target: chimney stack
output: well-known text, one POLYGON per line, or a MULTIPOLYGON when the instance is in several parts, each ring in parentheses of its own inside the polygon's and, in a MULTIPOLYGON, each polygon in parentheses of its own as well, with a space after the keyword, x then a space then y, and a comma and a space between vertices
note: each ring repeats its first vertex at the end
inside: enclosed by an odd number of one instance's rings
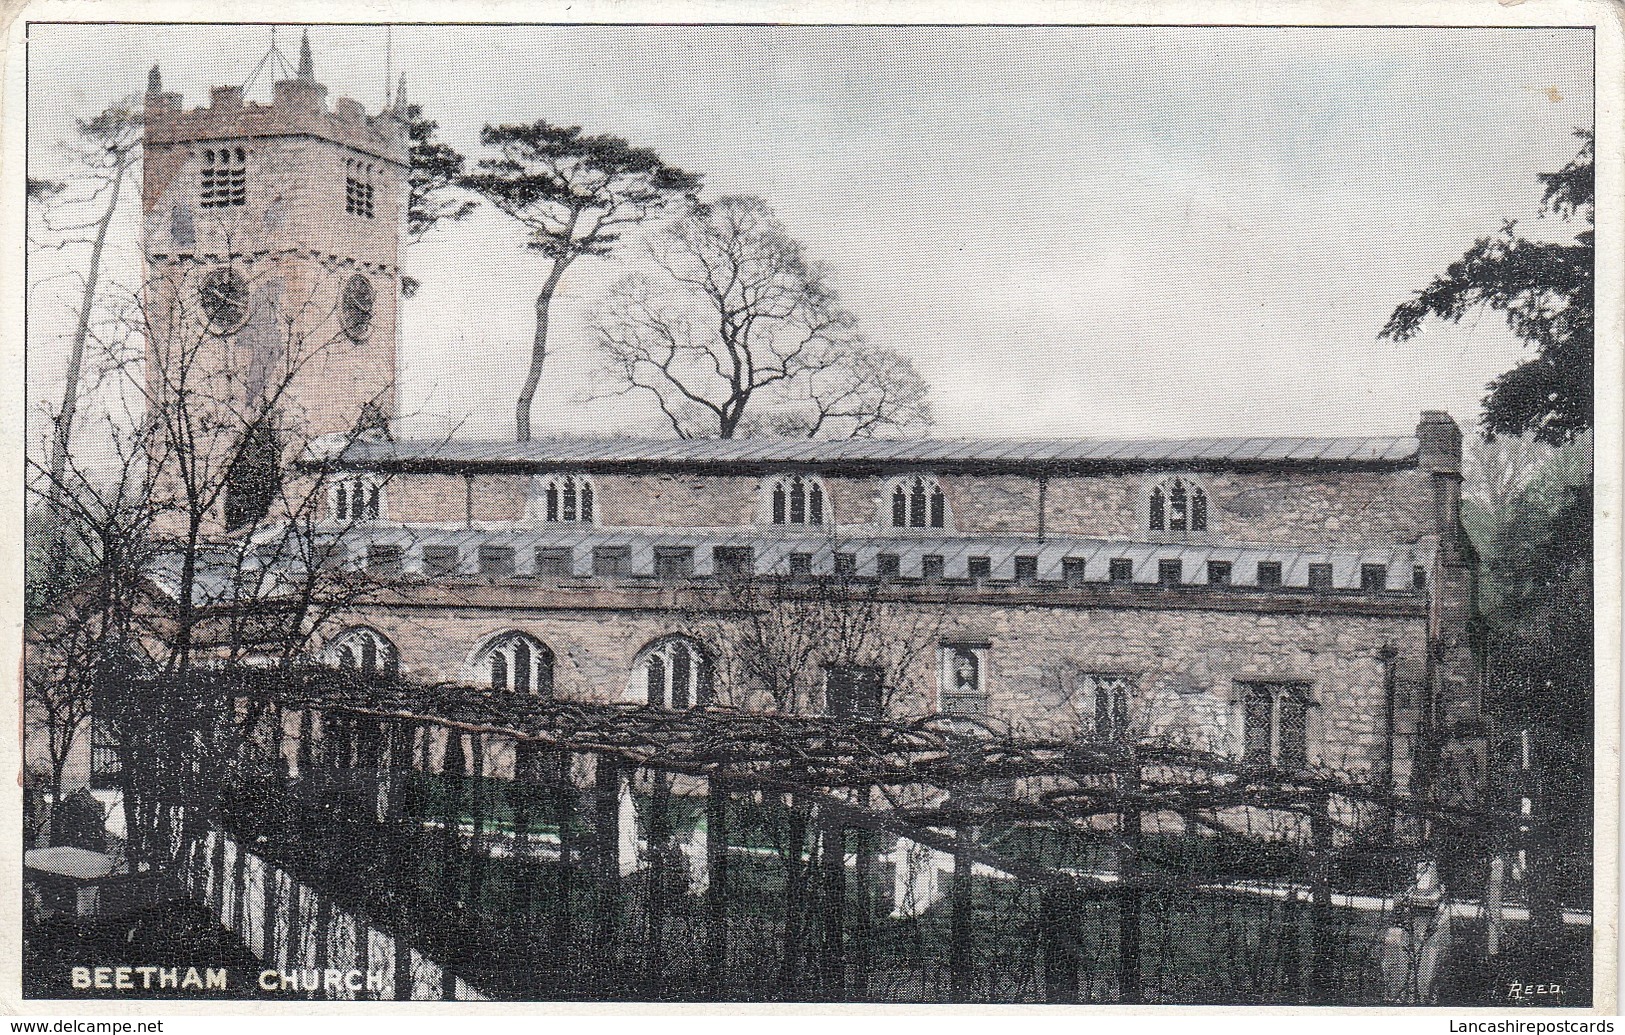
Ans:
POLYGON ((1461 430, 1452 417, 1444 411, 1423 411, 1416 433, 1420 443, 1418 462, 1423 469, 1434 473, 1451 474, 1462 474, 1463 441, 1461 430))

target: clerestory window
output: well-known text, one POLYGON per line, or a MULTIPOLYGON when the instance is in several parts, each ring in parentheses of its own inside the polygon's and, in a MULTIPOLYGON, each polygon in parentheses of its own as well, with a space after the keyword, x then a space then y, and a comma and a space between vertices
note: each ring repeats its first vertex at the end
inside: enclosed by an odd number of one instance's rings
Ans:
POLYGON ((810 526, 822 526, 829 520, 827 492, 819 478, 809 476, 793 475, 774 480, 768 491, 767 508, 769 521, 775 525, 810 526))
POLYGON ((1181 476, 1167 479, 1152 486, 1147 503, 1147 528, 1154 532, 1205 532, 1208 528, 1208 499, 1205 490, 1189 478, 1181 476))
POLYGON ((329 511, 332 520, 339 522, 378 521, 382 514, 382 487, 374 478, 357 476, 339 479, 329 487, 329 511))
POLYGON ((889 493, 890 526, 894 528, 928 528, 941 529, 949 527, 949 515, 945 494, 935 478, 924 476, 912 476, 893 483, 889 493))
POLYGON ((540 508, 542 518, 548 523, 567 523, 594 524, 597 520, 596 493, 592 481, 581 475, 566 474, 549 477, 542 481, 540 488, 540 508))

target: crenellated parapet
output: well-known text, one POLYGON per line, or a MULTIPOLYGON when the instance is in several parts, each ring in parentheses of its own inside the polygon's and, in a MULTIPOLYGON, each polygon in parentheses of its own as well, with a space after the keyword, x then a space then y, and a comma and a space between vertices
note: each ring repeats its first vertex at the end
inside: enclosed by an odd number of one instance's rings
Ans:
POLYGON ((214 86, 208 107, 185 109, 181 93, 148 91, 144 100, 148 143, 158 146, 177 145, 227 139, 303 136, 329 141, 380 160, 404 167, 407 163, 407 131, 400 104, 370 116, 358 100, 338 97, 330 109, 326 100, 327 86, 313 80, 297 78, 274 83, 272 104, 245 102, 241 86, 214 86))

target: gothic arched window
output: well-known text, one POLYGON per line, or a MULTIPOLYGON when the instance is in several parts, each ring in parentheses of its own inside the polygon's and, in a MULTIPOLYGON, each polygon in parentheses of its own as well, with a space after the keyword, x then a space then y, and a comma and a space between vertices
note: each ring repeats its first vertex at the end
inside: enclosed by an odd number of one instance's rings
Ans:
POLYGON ((935 478, 924 476, 913 476, 896 481, 890 489, 890 514, 892 528, 946 528, 948 524, 948 510, 944 492, 935 478))
POLYGON ((1193 480, 1182 476, 1167 479, 1153 486, 1148 497, 1147 526, 1150 531, 1185 532, 1206 532, 1208 525, 1208 500, 1205 490, 1193 480))
POLYGON ((505 632, 491 638, 476 656, 473 665, 475 677, 496 692, 511 692, 523 695, 550 696, 554 693, 554 653, 536 638, 520 632, 505 632))
POLYGON ((586 477, 574 474, 550 476, 541 485, 541 511, 545 521, 552 523, 569 523, 592 524, 596 522, 596 495, 592 482, 586 477))
POLYGON ((773 525, 823 526, 828 518, 828 495, 820 479, 811 476, 793 475, 778 479, 771 484, 769 495, 769 517, 773 525))
POLYGON ((713 665, 709 655, 699 643, 686 637, 676 636, 658 641, 643 650, 634 665, 628 688, 628 698, 651 706, 681 710, 711 703, 713 692, 713 665))
POLYGON ((231 530, 258 523, 264 519, 282 488, 281 447, 276 429, 268 417, 253 427, 246 433, 226 471, 223 513, 226 529, 231 530))
POLYGON ((382 507, 382 489, 377 480, 366 476, 352 476, 339 479, 329 488, 329 514, 331 519, 338 522, 376 521, 380 519, 382 507))
POLYGON ((365 677, 381 674, 393 677, 399 674, 398 654, 393 643, 381 633, 368 627, 354 627, 333 638, 327 646, 326 657, 328 663, 346 671, 358 672, 365 677))

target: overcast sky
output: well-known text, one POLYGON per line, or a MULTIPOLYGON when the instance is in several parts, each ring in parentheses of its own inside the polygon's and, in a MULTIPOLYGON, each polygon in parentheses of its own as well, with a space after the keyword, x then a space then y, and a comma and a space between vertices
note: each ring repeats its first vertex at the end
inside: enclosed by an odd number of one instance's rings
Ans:
MULTIPOLYGON (((450 143, 475 156, 481 124, 543 119, 621 135, 706 178, 706 194, 759 193, 833 275, 869 338, 909 354, 931 384, 941 436, 1027 436, 1407 433, 1423 409, 1446 408, 1465 424, 1476 420, 1485 382, 1517 361, 1521 350, 1493 315, 1397 345, 1375 337, 1392 308, 1505 218, 1535 219, 1539 172, 1557 169, 1575 153, 1574 128, 1592 126, 1592 36, 1587 30, 1024 28, 399 27, 392 32, 392 63, 450 143)), ((511 436, 513 395, 525 368, 541 260, 522 251, 516 226, 487 209, 403 252, 403 265, 426 285, 406 306, 401 345, 403 409, 464 423, 464 437, 511 436)), ((268 27, 33 26, 29 37, 31 175, 53 176, 73 119, 143 87, 151 63, 190 106, 206 105, 211 84, 243 83, 270 44, 268 27)), ((587 317, 607 286, 637 263, 636 245, 622 258, 581 261, 565 278, 537 412, 537 432, 622 428, 648 417, 625 402, 583 403, 594 361, 587 317)), ((386 89, 384 28, 311 28, 318 79, 376 111, 386 89)), ((36 397, 57 395, 67 336, 62 281, 42 262, 31 288, 31 381, 36 397)), ((126 283, 138 279, 134 206, 112 269, 126 283)), ((282 48, 296 59, 299 29, 279 29, 282 48)))

